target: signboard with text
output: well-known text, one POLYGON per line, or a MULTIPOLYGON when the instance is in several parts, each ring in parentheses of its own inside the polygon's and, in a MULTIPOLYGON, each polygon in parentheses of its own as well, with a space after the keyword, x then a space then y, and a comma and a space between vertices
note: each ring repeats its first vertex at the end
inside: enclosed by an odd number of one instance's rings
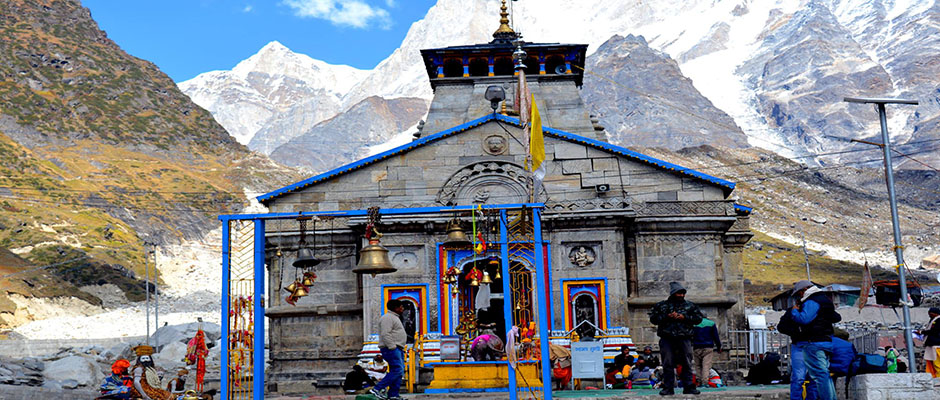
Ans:
POLYGON ((572 377, 577 379, 584 378, 604 378, 604 370, 603 343, 599 341, 593 341, 591 342, 577 342, 571 343, 572 367, 572 377))

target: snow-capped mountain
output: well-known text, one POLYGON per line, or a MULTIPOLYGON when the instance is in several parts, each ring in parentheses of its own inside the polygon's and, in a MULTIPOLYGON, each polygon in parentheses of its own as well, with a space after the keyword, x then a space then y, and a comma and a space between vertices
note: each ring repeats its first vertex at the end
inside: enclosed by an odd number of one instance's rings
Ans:
MULTIPOLYGON (((177 85, 197 104, 211 112, 217 121, 222 125, 242 144, 249 144, 258 132, 273 123, 286 124, 300 133, 319 122, 334 116, 343 109, 343 96, 368 73, 367 72, 343 65, 332 65, 291 51, 275 40, 264 47, 256 54, 241 62, 232 71, 214 71, 205 73, 177 85), (294 115, 298 118, 287 123, 283 121, 285 115, 294 115)), ((262 141, 261 145, 270 144, 270 150, 287 140, 274 135, 267 142, 262 141)))
MULTIPOLYGON (((589 7, 567 0, 512 1, 515 28, 530 42, 589 43, 588 64, 596 69, 585 77, 585 88, 591 87, 591 80, 617 78, 618 66, 615 59, 628 57, 630 50, 599 52, 601 45, 615 36, 642 38, 649 50, 663 54, 678 66, 679 76, 664 76, 663 69, 649 68, 650 82, 690 81, 694 91, 682 100, 657 98, 666 88, 641 86, 585 93, 615 142, 637 131, 659 131, 663 125, 689 130, 688 140, 664 140, 661 146, 670 147, 702 142, 701 130, 727 127, 723 139, 732 139, 738 127, 744 133, 734 144, 764 147, 789 157, 810 155, 808 162, 830 162, 811 156, 861 146, 840 138, 871 137, 878 133, 877 115, 871 108, 841 102, 844 96, 903 96, 921 100, 921 106, 891 106, 889 114, 893 139, 898 143, 917 142, 904 149, 921 153, 937 139, 940 126, 940 83, 940 3, 910 0, 668 0, 652 2, 596 1, 589 7), (646 108, 656 113, 632 113, 612 107, 638 97, 652 99, 646 108), (673 115, 704 112, 695 119, 702 125, 689 127, 673 115), (715 111, 703 111, 703 99, 715 111)), ((251 148, 269 152, 287 139, 308 131, 313 125, 374 95, 386 99, 405 97, 429 99, 431 95, 419 49, 488 42, 497 25, 499 1, 439 0, 420 21, 413 23, 400 47, 370 71, 344 70, 348 79, 292 81, 292 85, 331 94, 323 101, 303 90, 286 91, 298 97, 268 95, 283 90, 288 78, 264 72, 244 73, 266 57, 282 57, 266 61, 281 66, 300 56, 263 50, 231 71, 208 73, 180 85, 198 104, 207 106, 221 123, 243 141, 259 131, 265 133, 249 143, 251 148), (294 99, 289 105, 272 100, 294 99)), ((320 67, 324 74, 342 67, 320 67)), ((922 156, 927 158, 940 157, 934 152, 922 156)), ((647 51, 646 45, 635 50, 647 51)))

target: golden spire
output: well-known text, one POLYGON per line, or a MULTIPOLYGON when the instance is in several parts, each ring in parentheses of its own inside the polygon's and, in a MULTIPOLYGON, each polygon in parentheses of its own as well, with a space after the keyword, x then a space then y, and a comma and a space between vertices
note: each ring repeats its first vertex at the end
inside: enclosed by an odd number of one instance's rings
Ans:
POLYGON ((501 10, 500 15, 500 25, 498 29, 494 32, 493 37, 496 39, 516 39, 516 34, 509 24, 509 14, 507 11, 506 0, 502 0, 501 10))

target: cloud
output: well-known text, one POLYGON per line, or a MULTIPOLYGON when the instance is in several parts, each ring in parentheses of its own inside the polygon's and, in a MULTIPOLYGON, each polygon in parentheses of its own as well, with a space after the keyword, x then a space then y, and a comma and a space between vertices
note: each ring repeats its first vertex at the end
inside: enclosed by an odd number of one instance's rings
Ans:
POLYGON ((247 5, 243 8, 242 12, 247 13, 251 12, 253 10, 253 6, 251 5, 247 5))
POLYGON ((373 26, 377 26, 382 29, 389 29, 391 21, 388 11, 378 7, 374 7, 361 0, 284 0, 282 3, 293 9, 295 15, 299 17, 325 19, 336 25, 358 28, 367 28, 373 26))
POLYGON ((397 4, 396 0, 385 0, 387 6, 391 8, 394 8, 397 4))

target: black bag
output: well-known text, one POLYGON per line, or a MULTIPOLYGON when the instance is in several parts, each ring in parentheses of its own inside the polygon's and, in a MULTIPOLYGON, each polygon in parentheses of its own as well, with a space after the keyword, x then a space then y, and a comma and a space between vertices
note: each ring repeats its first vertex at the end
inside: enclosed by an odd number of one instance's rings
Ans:
POLYGON ((857 355, 856 359, 854 360, 850 369, 850 376, 873 373, 886 373, 888 368, 887 363, 887 359, 883 356, 877 354, 863 353, 857 355))

